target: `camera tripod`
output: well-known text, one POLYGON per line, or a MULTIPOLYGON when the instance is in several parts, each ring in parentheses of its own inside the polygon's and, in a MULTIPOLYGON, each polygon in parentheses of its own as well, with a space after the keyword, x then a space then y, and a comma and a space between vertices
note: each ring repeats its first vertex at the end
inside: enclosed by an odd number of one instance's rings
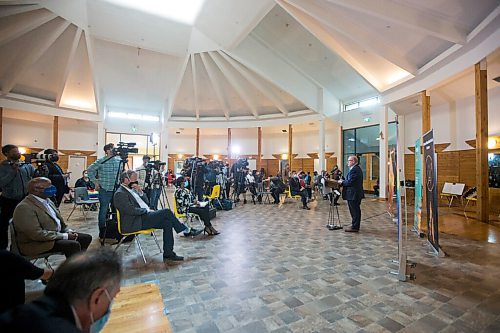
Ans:
POLYGON ((338 230, 343 229, 342 223, 341 223, 338 209, 338 205, 334 205, 334 196, 339 195, 334 192, 328 194, 329 199, 330 203, 329 215, 328 220, 328 224, 326 225, 327 229, 332 230, 338 230), (335 215, 337 215, 337 223, 335 223, 335 215))

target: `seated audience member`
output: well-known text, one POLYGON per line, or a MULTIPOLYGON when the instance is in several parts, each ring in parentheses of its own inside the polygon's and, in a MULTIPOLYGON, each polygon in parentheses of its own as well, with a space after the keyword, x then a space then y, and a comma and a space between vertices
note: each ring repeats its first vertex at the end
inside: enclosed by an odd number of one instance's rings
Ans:
POLYGON ((374 195, 378 197, 380 193, 379 191, 380 187, 379 182, 379 178, 378 180, 377 178, 376 183, 373 187, 374 191, 374 195))
POLYGON ((177 256, 173 250, 174 242, 172 228, 178 233, 183 232, 187 236, 195 236, 200 234, 201 230, 190 228, 183 224, 178 220, 170 209, 164 209, 153 211, 148 207, 148 200, 142 189, 138 184, 136 171, 126 170, 120 176, 120 186, 116 192, 113 200, 115 208, 120 212, 120 218, 121 230, 125 233, 154 228, 163 230, 163 255, 164 259, 169 260, 180 261, 184 259, 182 256, 177 256))
POLYGON ((31 303, 17 307, 0 315, 0 332, 6 333, 29 332, 62 332, 66 333, 97 332, 101 331, 109 317, 113 300, 120 290, 120 286, 122 275, 122 266, 120 256, 109 248, 101 248, 97 250, 93 250, 77 254, 64 262, 56 271, 44 291, 44 295, 31 303))
POLYGON ((279 204, 280 202, 280 194, 284 193, 286 187, 278 173, 275 177, 271 177, 269 178, 270 184, 270 188, 271 196, 272 196, 274 200, 273 204, 279 204))
POLYGON ((38 255, 47 252, 63 252, 67 258, 76 253, 87 249, 92 240, 92 236, 84 233, 77 233, 67 227, 59 211, 53 202, 49 198, 55 195, 56 190, 48 178, 40 177, 31 180, 28 184, 28 189, 29 195, 16 207, 13 217, 13 223, 16 234, 17 243, 19 250, 23 255, 30 256, 38 255))
POLYGON ((94 182, 92 182, 88 176, 88 174, 87 170, 84 170, 82 173, 82 177, 78 179, 75 183, 75 187, 86 187, 87 189, 87 190, 91 191, 95 190, 95 186, 94 182))
POLYGON ((205 227, 204 231, 209 235, 218 235, 219 233, 212 225, 210 221, 209 205, 201 206, 195 198, 193 194, 186 188, 187 181, 182 177, 177 178, 177 188, 174 195, 177 205, 177 209, 178 213, 182 214, 189 213, 193 213, 198 215, 204 223, 205 227))
POLYGON ((299 177, 298 176, 296 171, 292 171, 292 174, 289 180, 290 189, 292 197, 293 196, 297 196, 295 195, 301 196, 301 199, 303 207, 301 208, 309 210, 310 209, 307 205, 307 191, 306 191, 304 186, 301 186, 299 177))
MULTIPOLYGON (((79 178, 75 183, 75 188, 79 187, 83 187, 87 188, 87 191, 93 191, 95 190, 95 186, 94 182, 92 182, 88 176, 87 170, 82 171, 82 178, 79 178)), ((90 210, 95 211, 97 210, 97 205, 98 204, 94 203, 89 205, 85 204, 84 207, 90 210)))
POLYGON ((3 267, 4 273, 0 275, 0 313, 4 312, 18 305, 24 304, 25 300, 25 279, 34 280, 40 279, 43 281, 47 281, 53 274, 53 269, 47 268, 40 268, 34 265, 24 258, 11 252, 4 250, 0 250, 0 263, 3 267))

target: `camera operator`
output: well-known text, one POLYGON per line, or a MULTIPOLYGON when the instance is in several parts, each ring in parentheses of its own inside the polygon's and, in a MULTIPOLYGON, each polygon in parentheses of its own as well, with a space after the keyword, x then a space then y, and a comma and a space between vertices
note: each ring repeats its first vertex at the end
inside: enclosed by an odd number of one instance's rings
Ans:
POLYGON ((21 160, 21 155, 17 146, 9 144, 2 147, 2 153, 7 159, 0 163, 0 186, 1 190, 0 203, 0 249, 6 249, 8 245, 8 230, 9 220, 12 218, 15 207, 24 199, 28 192, 27 184, 32 178, 35 171, 34 167, 30 164, 24 164, 21 160))
POLYGON ((150 209, 157 210, 158 203, 161 192, 161 187, 160 180, 161 174, 157 168, 159 169, 161 163, 158 161, 151 162, 149 155, 143 155, 143 164, 135 170, 137 171, 139 184, 148 198, 150 203, 150 209))
POLYGON ((246 190, 245 183, 246 169, 248 165, 248 161, 244 158, 240 158, 233 165, 231 169, 231 173, 233 180, 234 191, 235 191, 236 202, 240 202, 240 194, 244 194, 244 204, 246 204, 246 190))
POLYGON ((57 189, 56 196, 52 199, 57 207, 59 207, 61 203, 63 197, 65 193, 69 192, 69 187, 68 189, 67 182, 69 177, 69 173, 64 173, 61 167, 57 163, 59 160, 59 156, 57 150, 53 149, 46 149, 42 152, 45 156, 46 162, 45 161, 46 170, 48 171, 47 176, 51 181, 56 188, 57 189))
POLYGON ((207 164, 207 168, 206 169, 207 171, 205 175, 206 185, 205 194, 207 195, 211 195, 211 194, 213 187, 217 182, 217 176, 220 172, 218 170, 218 165, 217 161, 211 161, 211 162, 207 164))
POLYGON ((204 188, 205 182, 205 174, 207 170, 205 162, 196 162, 193 166, 195 169, 193 177, 194 177, 194 182, 192 179, 192 185, 194 188, 194 193, 199 201, 203 201, 203 196, 205 192, 204 188))
MULTIPOLYGON (((246 169, 246 173, 245 182, 248 189, 251 193, 252 197, 252 201, 254 204, 255 205, 256 204, 255 199, 255 198, 257 195, 255 177, 255 173, 250 173, 249 169, 246 169)), ((246 199, 245 197, 245 201, 246 203, 246 199)))
POLYGON ((89 166, 88 171, 88 175, 91 181, 95 183, 95 188, 99 193, 99 203, 100 203, 98 220, 99 230, 99 238, 105 238, 106 218, 107 212, 113 196, 113 192, 115 187, 116 177, 120 170, 121 162, 121 158, 118 156, 114 156, 113 150, 114 144, 107 144, 103 147, 105 154, 105 156, 99 159, 89 166))

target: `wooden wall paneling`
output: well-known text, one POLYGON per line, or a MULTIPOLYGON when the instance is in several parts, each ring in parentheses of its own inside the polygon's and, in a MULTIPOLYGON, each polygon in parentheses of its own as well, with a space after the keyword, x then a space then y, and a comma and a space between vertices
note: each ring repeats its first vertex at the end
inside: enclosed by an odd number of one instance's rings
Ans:
POLYGON ((63 171, 63 172, 67 172, 68 171, 69 161, 69 155, 60 155, 59 157, 59 161, 57 162, 63 171))
POLYGON ((276 176, 279 172, 279 166, 280 160, 276 159, 267 159, 267 171, 269 175, 271 175, 276 176))
POLYGON ((314 159, 310 158, 305 158, 303 159, 302 160, 302 170, 307 173, 308 172, 312 173, 310 174, 312 175, 314 171, 314 159))
POLYGON ((93 163, 97 160, 97 156, 87 156, 87 168, 93 163))
MULTIPOLYGON (((438 193, 441 193, 445 182, 454 183, 459 183, 459 171, 457 167, 459 158, 459 151, 447 151, 445 152, 437 153, 437 187, 438 193)), ((444 197, 439 203, 444 205, 447 204, 447 200, 444 197)))
POLYGON ((405 179, 410 180, 415 180, 415 155, 413 154, 405 154, 404 158, 405 170, 405 179))
MULTIPOLYGON (((331 158, 327 158, 326 167, 326 171, 331 172, 336 164, 337 165, 338 165, 337 160, 339 159, 336 157, 329 157, 331 158)), ((341 166, 338 167, 341 168, 341 166)))
POLYGON ((476 175, 475 150, 460 150, 458 160, 459 182, 461 183, 465 183, 467 187, 476 187, 476 175))
POLYGON ((167 169, 171 169, 170 170, 174 171, 174 158, 169 156, 168 158, 167 169))

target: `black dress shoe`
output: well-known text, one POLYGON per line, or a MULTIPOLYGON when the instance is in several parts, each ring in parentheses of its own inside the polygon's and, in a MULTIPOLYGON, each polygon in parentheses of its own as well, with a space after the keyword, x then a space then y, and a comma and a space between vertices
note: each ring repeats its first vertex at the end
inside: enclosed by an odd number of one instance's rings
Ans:
POLYGON ((166 256, 163 257, 164 260, 177 261, 183 261, 184 259, 184 257, 183 256, 179 256, 175 254, 175 252, 170 255, 166 256))
POLYGON ((355 233, 359 232, 359 229, 354 229, 351 227, 352 228, 347 228, 343 231, 348 232, 357 232, 355 233))
POLYGON ((306 206, 301 207, 306 210, 310 210, 310 207, 306 206))

